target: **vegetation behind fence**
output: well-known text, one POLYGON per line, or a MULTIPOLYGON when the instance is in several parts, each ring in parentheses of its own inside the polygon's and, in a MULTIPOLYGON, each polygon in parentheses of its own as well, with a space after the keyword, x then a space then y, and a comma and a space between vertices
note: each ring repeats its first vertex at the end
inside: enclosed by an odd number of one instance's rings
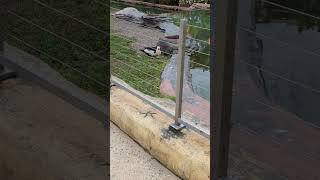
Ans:
POLYGON ((68 80, 79 86, 79 87, 94 93, 104 98, 108 98, 107 87, 107 75, 109 68, 107 43, 107 36, 109 17, 107 8, 100 5, 92 1, 80 1, 68 0, 64 1, 34 0, 32 1, 26 1, 12 2, 9 11, 9 44, 13 45, 29 53, 38 57, 45 62, 52 68, 56 70, 68 80))

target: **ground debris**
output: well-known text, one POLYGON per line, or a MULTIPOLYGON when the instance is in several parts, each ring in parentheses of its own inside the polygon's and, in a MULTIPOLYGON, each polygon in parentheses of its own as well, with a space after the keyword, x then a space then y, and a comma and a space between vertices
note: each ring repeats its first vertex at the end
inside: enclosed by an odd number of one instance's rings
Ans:
POLYGON ((153 119, 153 115, 158 113, 154 113, 150 111, 146 111, 148 112, 141 112, 139 113, 144 115, 144 119, 145 118, 150 115, 153 119))

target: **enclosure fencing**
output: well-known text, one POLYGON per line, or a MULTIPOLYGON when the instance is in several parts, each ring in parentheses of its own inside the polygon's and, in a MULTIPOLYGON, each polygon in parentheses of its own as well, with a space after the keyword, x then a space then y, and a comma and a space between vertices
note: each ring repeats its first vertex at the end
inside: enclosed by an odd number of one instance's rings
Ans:
MULTIPOLYGON (((178 50, 177 54, 170 52, 162 52, 162 56, 158 57, 148 57, 137 52, 132 48, 131 43, 141 47, 145 45, 136 41, 132 38, 113 31, 109 34, 107 25, 109 9, 118 11, 122 9, 110 7, 108 2, 97 0, 76 4, 72 1, 58 2, 50 2, 42 0, 31 0, 33 1, 9 2, 5 6, 9 8, 1 9, 8 19, 8 29, 5 42, 30 54, 37 57, 64 76, 68 80, 82 88, 100 96, 104 98, 110 98, 107 90, 110 86, 107 79, 107 75, 109 68, 109 62, 107 40, 109 35, 111 40, 111 73, 127 83, 142 93, 155 97, 168 98, 174 100, 176 104, 173 112, 147 99, 143 95, 139 97, 171 116, 176 121, 171 127, 178 129, 187 126, 208 137, 209 135, 209 130, 199 126, 197 124, 185 119, 191 119, 187 114, 183 112, 183 93, 184 68, 188 65, 184 65, 185 47, 186 35, 188 27, 210 31, 210 29, 189 24, 183 19, 180 23, 180 39, 178 44, 167 42, 178 50), (160 93, 161 75, 169 60, 168 56, 174 55, 178 55, 177 73, 174 93, 174 97, 168 96, 164 96, 160 93), (81 14, 86 11, 86 15, 81 14)), ((123 32, 131 33, 131 35, 141 35, 147 40, 151 42, 160 40, 153 36, 123 29, 123 32)), ((194 91, 209 91, 208 88, 190 84, 190 82, 186 82, 192 87, 194 91)), ((189 62, 202 67, 208 68, 210 66, 191 60, 189 62)), ((195 50, 193 54, 200 54, 204 56, 209 56, 209 54, 200 50, 195 50)), ((209 44, 207 41, 191 37, 187 37, 203 44, 209 44)), ((143 27, 152 31, 157 29, 150 27, 143 27)), ((131 25, 136 25, 135 22, 125 21, 131 25)))
MULTIPOLYGON (((178 131, 186 127, 186 126, 198 132, 206 137, 210 137, 209 127, 201 126, 199 122, 192 121, 195 116, 190 115, 183 107, 187 98, 183 91, 184 87, 184 83, 191 87, 193 92, 206 91, 209 95, 210 91, 209 87, 204 87, 192 84, 185 80, 185 68, 190 65, 185 63, 185 57, 187 53, 186 44, 187 38, 208 46, 210 46, 210 42, 200 39, 191 37, 187 37, 187 32, 190 28, 194 29, 197 28, 210 33, 210 28, 196 26, 188 23, 186 19, 181 19, 179 23, 175 21, 172 21, 179 26, 180 30, 178 43, 164 42, 162 38, 156 35, 152 36, 150 32, 163 32, 156 28, 147 26, 141 26, 135 21, 128 19, 117 19, 115 22, 111 21, 111 74, 127 83, 129 85, 135 89, 133 90, 113 79, 112 82, 121 87, 134 94, 146 102, 173 118, 175 122, 170 127, 178 131), (176 83, 175 81, 174 95, 170 96, 162 95, 160 86, 163 80, 161 77, 163 70, 170 61, 169 57, 177 55, 177 63, 174 65, 177 70, 175 75, 176 83), (152 57, 136 52, 148 45, 146 43, 152 46, 152 42, 167 43, 171 46, 177 49, 177 53, 162 51, 161 50, 162 56, 152 57), (158 103, 145 96, 144 94, 154 97, 171 99, 175 102, 173 110, 164 107, 158 103), (117 26, 113 23, 125 23, 124 26, 117 29, 112 27, 117 26), (129 28, 131 27, 136 27, 143 28, 146 33, 142 32, 139 32, 140 29, 129 28), (140 92, 145 94, 138 93, 140 92)), ((202 51, 200 49, 193 51, 193 54, 199 54, 205 56, 210 57, 210 54, 202 51)), ((190 59, 189 62, 202 67, 209 69, 209 66, 190 59)), ((116 12, 123 9, 115 7, 110 6, 111 12, 116 12)), ((209 108, 206 113, 208 120, 210 116, 209 108)), ((104 3, 98 0, 94 1, 104 6, 104 3)), ((123 4, 119 1, 111 1, 111 3, 123 4)))
MULTIPOLYGON (((103 75, 107 72, 108 59, 105 55, 106 52, 100 53, 103 51, 107 51, 106 44, 100 44, 94 47, 82 40, 80 36, 77 36, 77 42, 70 31, 85 29, 81 31, 83 36, 94 33, 89 39, 93 41, 99 38, 105 40, 109 33, 105 30, 87 22, 71 12, 79 12, 76 6, 72 6, 62 3, 49 2, 38 0, 31 1, 9 2, 3 5, 7 8, 2 12, 7 15, 8 20, 6 26, 8 29, 6 36, 6 42, 10 45, 17 47, 22 50, 38 57, 60 73, 66 78, 80 87, 90 91, 104 98, 108 98, 107 89, 109 86, 107 83, 107 75, 103 75), (100 66, 95 73, 92 73, 89 68, 94 68, 93 64, 100 66), (50 41, 52 44, 42 44, 46 41, 50 41), (69 23, 71 27, 62 23, 69 23), (85 62, 91 60, 91 62, 85 62)), ((96 5, 90 4, 89 8, 94 10, 105 11, 105 7, 103 10, 96 5)))

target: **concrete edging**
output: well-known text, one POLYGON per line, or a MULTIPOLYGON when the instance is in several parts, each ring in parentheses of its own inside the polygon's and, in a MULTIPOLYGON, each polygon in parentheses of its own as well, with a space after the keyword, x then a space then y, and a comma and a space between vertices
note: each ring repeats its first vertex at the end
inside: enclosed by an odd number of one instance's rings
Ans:
POLYGON ((194 180, 205 180, 210 179, 210 145, 208 139, 190 130, 184 129, 181 133, 176 134, 168 130, 169 125, 174 121, 165 114, 147 104, 137 97, 118 87, 114 87, 111 89, 110 100, 110 120, 114 122, 120 129, 126 133, 150 153, 155 158, 170 170, 183 179, 194 180), (157 113, 152 116, 150 114, 146 116, 147 112, 157 113))
POLYGON ((109 116, 109 112, 108 109, 109 105, 106 100, 104 100, 96 95, 86 91, 78 87, 72 83, 66 80, 57 72, 49 67, 48 65, 38 58, 19 49, 6 43, 5 42, 4 55, 0 57, 0 62, 4 65, 10 68, 15 70, 20 75, 24 78, 29 79, 37 83, 51 92, 56 95, 67 101, 80 109, 86 112, 98 120, 105 124, 109 116))

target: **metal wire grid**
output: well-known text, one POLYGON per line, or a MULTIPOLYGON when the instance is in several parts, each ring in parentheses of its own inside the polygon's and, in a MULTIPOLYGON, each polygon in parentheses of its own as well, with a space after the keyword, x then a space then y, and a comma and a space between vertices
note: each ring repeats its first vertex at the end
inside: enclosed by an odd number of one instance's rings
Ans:
MULTIPOLYGON (((9 32, 9 38, 10 38, 16 42, 29 48, 54 61, 59 63, 63 66, 77 73, 81 76, 90 81, 95 83, 102 88, 104 88, 106 92, 109 85, 105 82, 93 77, 87 73, 83 72, 88 70, 81 69, 74 67, 66 62, 66 60, 63 60, 59 59, 40 49, 27 42, 21 38, 11 32, 9 32)), ((91 51, 86 48, 81 46, 69 39, 52 31, 51 31, 27 18, 26 18, 11 10, 8 10, 8 14, 9 14, 23 21, 23 22, 33 26, 44 32, 48 33, 56 38, 65 42, 73 47, 77 48, 86 53, 98 59, 107 63, 108 59, 102 56, 101 56, 95 52, 91 51)), ((102 30, 92 25, 70 15, 62 11, 52 7, 49 5, 37 0, 33 0, 34 3, 39 5, 51 11, 56 13, 61 16, 65 17, 71 20, 79 23, 99 33, 101 33, 107 36, 108 32, 102 30)))
MULTIPOLYGON (((123 80, 127 78, 122 76, 131 76, 129 81, 126 82, 131 85, 136 89, 147 94, 155 97, 159 96, 159 92, 160 90, 159 86, 161 82, 161 78, 160 76, 163 70, 164 66, 160 68, 153 67, 152 63, 159 62, 164 63, 165 66, 168 62, 168 59, 163 61, 164 60, 158 58, 152 57, 147 57, 149 62, 142 61, 141 57, 147 56, 143 54, 139 54, 138 56, 131 57, 121 52, 123 50, 130 51, 136 51, 128 44, 120 44, 116 39, 113 43, 111 39, 111 64, 118 64, 118 66, 113 65, 111 66, 112 74, 119 78, 123 80), (136 66, 136 63, 142 64, 150 69, 157 71, 157 73, 151 72, 147 72, 146 69, 142 70, 136 66), (148 82, 149 79, 156 80, 156 83, 152 83, 148 82), (122 55, 120 57, 114 58, 114 54, 122 55), (117 51, 112 50, 112 47, 116 47, 117 51), (130 61, 134 61, 135 64, 131 64, 130 61), (142 74, 145 78, 139 78, 142 74), (116 70, 117 72, 113 72, 116 70)), ((143 47, 143 44, 138 41, 132 40, 131 38, 127 37, 120 33, 116 32, 111 32, 111 36, 114 36, 118 38, 134 44, 139 45, 143 47)), ((158 42, 163 40, 160 40, 142 33, 134 32, 130 32, 130 36, 139 37, 143 37, 158 42)), ((183 123, 192 128, 203 134, 207 137, 209 137, 209 133, 205 130, 199 127, 195 127, 184 120, 183 123)), ((209 94, 209 89, 201 86, 188 83, 192 88, 195 92, 206 91, 207 94, 209 94)), ((209 69, 209 66, 190 60, 190 63, 196 64, 198 66, 209 69)), ((208 45, 210 44, 206 41, 190 37, 187 38, 208 45)), ((209 60, 209 54, 198 50, 193 53, 206 56, 209 60)), ((137 25, 137 23, 126 19, 127 25, 137 25)), ((163 55, 172 57, 175 54, 166 52, 162 52, 163 55)), ((177 48, 178 48, 178 44, 174 44, 169 42, 165 42, 177 48)), ((153 30, 157 30, 156 28, 148 27, 144 26, 144 28, 153 30)), ((122 10, 111 6, 110 8, 117 11, 122 10)), ((183 113, 183 117, 189 117, 188 114, 183 113)))
MULTIPOLYGON (((142 45, 144 45, 140 43, 132 40, 120 34, 116 33, 112 33, 113 35, 123 39, 125 39, 132 42, 136 44, 142 45)), ((144 34, 141 34, 129 32, 132 34, 139 35, 154 41, 162 41, 160 38, 160 40, 153 37, 148 36, 144 34)), ((196 85, 191 86, 197 91, 204 91, 209 92, 209 89, 207 88, 196 85)), ((209 66, 190 60, 190 62, 199 66, 204 67, 209 69, 209 66)), ((209 44, 209 43, 203 40, 198 39, 194 38, 189 38, 198 41, 201 43, 204 43, 209 44)), ((203 55, 210 56, 208 53, 204 53, 200 51, 196 51, 193 53, 198 53, 203 55)), ((133 24, 135 25, 138 24, 133 21, 126 20, 129 24, 133 24)), ((162 52, 163 54, 171 56, 173 55, 172 53, 164 52, 162 52)), ((158 59, 156 58, 151 57, 149 58, 155 61, 158 61, 158 59)), ((169 42, 165 42, 171 44, 172 46, 177 47, 177 45, 169 42)), ((116 46, 119 46, 119 44, 115 42, 111 43, 116 46)), ((121 10, 121 9, 110 7, 110 8, 119 11, 117 10, 121 10)), ((155 30, 155 28, 147 27, 144 28, 155 30)), ((122 46, 125 49, 130 49, 130 48, 122 46)), ((95 0, 95 2, 100 3, 102 2, 95 0)), ((123 31, 125 34, 126 30, 125 30, 120 30, 123 31)), ((138 59, 134 59, 135 61, 139 61, 138 59)), ((146 72, 142 72, 143 74, 147 74, 146 72)), ((154 76, 149 74, 148 76, 152 76, 155 78, 154 76)), ((131 67, 134 69, 137 69, 135 68, 131 67)), ((126 57, 129 58, 130 60, 130 57, 126 57)), ((189 85, 191 85, 190 82, 189 85)), ((197 26, 192 26, 195 27, 197 26)), ((158 70, 160 69, 155 69, 158 70)), ((108 6, 107 4, 106 6, 108 6)), ((150 68, 152 68, 151 66, 150 68)))
MULTIPOLYGON (((251 59, 239 59, 238 61, 245 66, 255 70, 260 71, 273 77, 284 81, 294 86, 302 88, 314 93, 315 94, 320 95, 320 89, 311 86, 305 83, 293 80, 289 78, 279 74, 271 71, 266 68, 260 67, 256 65, 248 62, 251 59)), ((254 36, 255 37, 259 37, 273 41, 282 44, 281 48, 290 47, 296 50, 312 56, 320 58, 320 54, 316 52, 318 49, 315 50, 315 51, 307 49, 275 38, 265 34, 256 32, 245 26, 239 25, 239 31, 244 31, 254 36)), ((313 19, 320 22, 320 17, 315 16, 301 11, 284 6, 277 3, 266 0, 259 0, 267 4, 299 14, 313 19)), ((242 131, 249 134, 257 136, 265 136, 265 132, 261 131, 257 129, 253 130, 240 124, 236 124, 235 127, 239 128, 242 131)), ((261 97, 261 99, 257 99, 254 103, 264 106, 268 109, 282 113, 287 112, 279 107, 278 107, 271 103, 263 102, 261 97)), ((306 158, 312 160, 320 158, 320 154, 315 152, 309 152, 305 151, 300 153, 306 158)), ((299 118, 294 119, 300 121, 309 126, 320 130, 320 127, 317 125, 303 120, 299 118)), ((270 136, 272 142, 280 146, 283 142, 280 138, 275 136, 270 136)), ((295 144, 298 145, 300 144, 295 144)))

